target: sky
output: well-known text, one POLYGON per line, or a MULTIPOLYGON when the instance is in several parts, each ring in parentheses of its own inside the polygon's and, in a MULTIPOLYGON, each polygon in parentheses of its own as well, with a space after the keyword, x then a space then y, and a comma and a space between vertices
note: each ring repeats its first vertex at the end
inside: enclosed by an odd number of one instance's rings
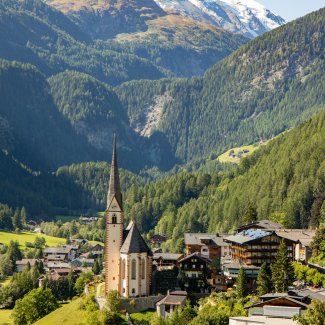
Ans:
POLYGON ((256 0, 276 14, 280 15, 283 18, 288 21, 295 19, 313 11, 317 10, 325 6, 325 0, 256 0))

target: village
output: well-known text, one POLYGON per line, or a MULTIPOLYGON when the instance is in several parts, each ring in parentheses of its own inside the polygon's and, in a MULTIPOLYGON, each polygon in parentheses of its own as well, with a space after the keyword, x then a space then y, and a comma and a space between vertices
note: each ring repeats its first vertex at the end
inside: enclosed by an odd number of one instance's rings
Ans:
MULTIPOLYGON (((89 287, 96 285, 95 293, 97 302, 101 307, 105 306, 106 298, 112 291, 116 291, 126 313, 139 312, 155 309, 158 316, 164 319, 172 316, 176 309, 183 307, 190 301, 194 306, 201 298, 208 297, 211 293, 236 291, 240 285, 245 287, 245 294, 257 294, 261 269, 274 265, 279 257, 280 251, 284 252, 285 263, 293 263, 304 268, 305 275, 300 278, 290 279, 287 273, 280 274, 284 286, 280 293, 275 290, 258 295, 258 299, 255 303, 244 307, 248 310, 248 317, 229 317, 229 325, 253 324, 281 324, 285 325, 296 324, 294 317, 302 314, 309 309, 313 300, 325 303, 325 267, 308 263, 312 255, 312 246, 317 230, 305 229, 286 229, 281 224, 268 220, 252 221, 237 228, 231 233, 184 233, 184 250, 177 253, 165 252, 161 246, 168 238, 163 234, 153 234, 147 244, 133 219, 124 230, 122 197, 119 180, 116 152, 116 145, 114 140, 113 155, 107 199, 106 222, 106 239, 105 246, 79 238, 67 238, 66 244, 59 247, 43 247, 39 258, 16 260, 15 270, 19 273, 41 264, 43 271, 38 280, 40 288, 48 281, 58 281, 72 275, 75 281, 84 274, 91 272, 95 275, 86 283, 81 294, 89 295, 89 287), (307 276, 309 269, 317 281, 307 276)), ((85 217, 80 220, 87 223, 95 222, 98 218, 85 217)))

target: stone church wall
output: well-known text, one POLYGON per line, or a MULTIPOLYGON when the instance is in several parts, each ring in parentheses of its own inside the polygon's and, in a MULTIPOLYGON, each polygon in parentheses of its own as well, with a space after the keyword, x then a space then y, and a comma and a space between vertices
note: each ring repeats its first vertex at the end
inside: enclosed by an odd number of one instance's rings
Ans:
MULTIPOLYGON (((153 296, 134 298, 121 298, 120 300, 120 304, 121 310, 125 310, 129 313, 142 312, 149 309, 156 309, 156 303, 161 300, 166 296, 163 295, 156 295, 158 296, 153 296)), ((102 308, 103 308, 106 302, 107 301, 103 298, 96 298, 97 301, 101 309, 102 308)))

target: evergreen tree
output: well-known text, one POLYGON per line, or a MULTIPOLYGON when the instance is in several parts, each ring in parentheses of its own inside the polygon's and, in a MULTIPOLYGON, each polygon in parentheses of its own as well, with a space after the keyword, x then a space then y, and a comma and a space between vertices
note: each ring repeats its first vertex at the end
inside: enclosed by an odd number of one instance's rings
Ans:
POLYGON ((43 251, 40 247, 39 249, 36 249, 35 256, 36 259, 42 259, 43 257, 43 251))
POLYGON ((75 295, 74 284, 74 280, 73 273, 74 272, 70 271, 67 278, 68 282, 68 289, 69 297, 70 299, 75 295))
POLYGON ((185 273, 184 271, 180 269, 177 276, 177 281, 179 286, 183 291, 185 287, 185 283, 186 279, 185 273))
POLYGON ((94 263, 93 270, 94 274, 98 275, 100 272, 100 268, 98 260, 96 259, 94 263))
POLYGON ((11 209, 6 205, 2 204, 0 204, 0 229, 6 229, 11 230, 13 229, 12 218, 13 214, 11 209))
POLYGON ((21 213, 19 208, 16 208, 16 209, 13 216, 12 222, 15 229, 19 229, 19 230, 23 229, 23 226, 21 220, 21 213))
POLYGON ((286 244, 284 240, 281 240, 277 254, 276 258, 272 266, 272 281, 276 292, 286 292, 289 286, 291 286, 295 278, 294 273, 294 269, 292 263, 288 257, 288 253, 286 244))
POLYGON ((243 268, 240 268, 237 279, 236 284, 236 290, 237 296, 238 298, 242 298, 246 297, 248 293, 247 278, 245 271, 243 268))
POLYGON ((271 291, 272 287, 272 284, 270 271, 266 263, 264 262, 261 267, 258 274, 257 281, 257 293, 260 297, 261 296, 271 291))
POLYGON ((6 253, 9 258, 9 259, 13 262, 14 266, 17 260, 21 260, 23 256, 21 250, 19 249, 19 245, 18 241, 10 241, 7 251, 7 253, 6 253))
POLYGON ((21 215, 21 222, 23 226, 26 226, 27 224, 27 212, 25 207, 22 207, 20 215, 21 215))
POLYGON ((40 274, 44 274, 45 273, 44 264, 42 260, 40 260, 40 262, 39 260, 37 264, 38 266, 38 271, 40 274))
POLYGON ((36 288, 39 286, 39 279, 40 275, 38 263, 37 261, 33 267, 32 267, 30 271, 31 273, 33 284, 35 289, 36 288))
POLYGON ((245 212, 242 218, 245 223, 248 224, 257 221, 257 212, 255 207, 250 203, 245 212))
POLYGON ((317 229, 314 237, 311 243, 312 255, 314 257, 318 256, 322 251, 325 251, 325 227, 319 227, 321 228, 317 229))

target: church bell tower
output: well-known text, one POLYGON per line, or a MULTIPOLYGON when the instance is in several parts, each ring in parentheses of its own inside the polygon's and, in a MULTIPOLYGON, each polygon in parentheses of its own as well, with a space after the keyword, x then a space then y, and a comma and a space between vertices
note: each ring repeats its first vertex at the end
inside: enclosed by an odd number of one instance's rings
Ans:
POLYGON ((117 290, 120 294, 120 251, 123 241, 123 213, 122 198, 117 161, 116 148, 116 133, 114 132, 113 152, 108 192, 107 197, 106 220, 105 256, 105 291, 106 295, 110 290, 117 290))

